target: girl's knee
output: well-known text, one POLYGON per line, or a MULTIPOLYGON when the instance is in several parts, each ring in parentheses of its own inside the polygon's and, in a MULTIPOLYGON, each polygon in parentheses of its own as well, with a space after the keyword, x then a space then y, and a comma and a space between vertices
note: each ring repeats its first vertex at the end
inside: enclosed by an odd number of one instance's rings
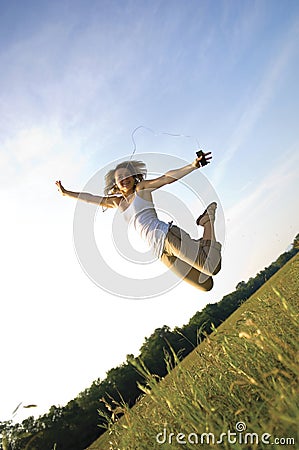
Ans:
POLYGON ((203 283, 199 283, 199 288, 202 290, 207 292, 208 291, 212 290, 214 283, 212 277, 208 277, 203 283))
POLYGON ((221 259, 220 259, 217 265, 212 272, 212 275, 216 275, 221 269, 221 259))

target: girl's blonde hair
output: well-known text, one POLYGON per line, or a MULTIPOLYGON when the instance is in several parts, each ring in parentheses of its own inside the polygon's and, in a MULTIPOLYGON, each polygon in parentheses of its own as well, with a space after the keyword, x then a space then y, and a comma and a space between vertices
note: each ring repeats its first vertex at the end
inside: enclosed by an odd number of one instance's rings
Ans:
POLYGON ((115 178, 115 174, 118 169, 124 168, 128 170, 131 176, 135 177, 135 185, 146 177, 147 171, 145 163, 142 162, 142 161, 131 160, 127 161, 124 161, 120 163, 113 169, 108 172, 105 176, 105 180, 104 195, 109 195, 116 194, 120 193, 120 192, 116 184, 115 178))

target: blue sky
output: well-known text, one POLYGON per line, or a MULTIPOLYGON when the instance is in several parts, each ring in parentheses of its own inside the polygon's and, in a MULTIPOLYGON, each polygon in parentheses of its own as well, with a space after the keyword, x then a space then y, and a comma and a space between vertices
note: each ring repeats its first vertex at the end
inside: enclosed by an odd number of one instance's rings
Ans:
MULTIPOLYGON (((137 353, 143 341, 156 327, 182 325, 208 302, 218 301, 240 281, 248 279, 275 259, 292 241, 299 229, 298 198, 299 133, 298 129, 299 89, 298 57, 299 5, 297 1, 125 1, 0 1, 0 160, 1 176, 0 185, 3 213, 0 235, 3 261, 1 342, 5 343, 2 358, 6 362, 0 389, 0 420, 8 419, 19 401, 38 404, 37 414, 46 411, 53 404, 64 404, 108 370, 124 361, 126 354, 137 353), (89 280, 81 269, 74 251, 72 230, 75 202, 58 196, 54 182, 60 178, 68 189, 81 190, 98 169, 132 152, 131 132, 141 124, 158 131, 195 136, 203 148, 213 152, 213 162, 204 172, 220 198, 226 220, 226 233, 223 269, 215 280, 215 289, 205 295, 183 284, 161 297, 137 302, 117 298, 102 291, 89 280)), ((153 136, 144 129, 136 134, 137 154, 148 150, 165 153, 190 161, 194 158, 194 140, 160 135, 153 136)), ((108 230, 111 213, 102 218, 103 229, 108 230)))

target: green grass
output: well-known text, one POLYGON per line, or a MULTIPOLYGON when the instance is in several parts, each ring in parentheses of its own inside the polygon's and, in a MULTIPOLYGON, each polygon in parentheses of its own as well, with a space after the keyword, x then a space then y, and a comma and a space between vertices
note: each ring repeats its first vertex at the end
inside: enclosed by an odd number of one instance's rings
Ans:
POLYGON ((115 405, 115 413, 122 411, 124 415, 118 420, 110 421, 107 432, 88 448, 91 450, 139 450, 191 448, 218 449, 260 449, 295 448, 299 448, 297 431, 299 420, 298 387, 298 351, 299 255, 297 255, 278 272, 211 335, 204 340, 196 349, 174 368, 169 367, 169 374, 160 382, 141 365, 138 368, 146 377, 147 385, 144 389, 145 395, 133 408, 129 409, 124 405, 115 405), (247 425, 244 432, 237 432, 236 425, 239 421, 247 425), (225 433, 220 444, 215 441, 220 439, 221 433, 225 433), (269 443, 261 443, 262 435, 269 443), (275 443, 276 438, 286 440, 275 443), (237 435, 227 436, 229 431, 237 435), (211 433, 208 440, 208 436, 202 433, 211 433), (288 442, 288 437, 294 440, 288 442))

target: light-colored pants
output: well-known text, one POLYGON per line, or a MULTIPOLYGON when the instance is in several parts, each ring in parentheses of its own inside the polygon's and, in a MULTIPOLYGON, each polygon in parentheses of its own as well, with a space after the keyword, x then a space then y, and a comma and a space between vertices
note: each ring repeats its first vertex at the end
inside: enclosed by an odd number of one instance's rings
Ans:
POLYGON ((221 268, 221 244, 215 241, 200 239, 196 240, 191 238, 188 233, 176 226, 171 226, 166 236, 163 252, 161 258, 162 262, 168 267, 177 275, 198 289, 208 291, 212 289, 213 285, 212 275, 217 274, 221 268))

